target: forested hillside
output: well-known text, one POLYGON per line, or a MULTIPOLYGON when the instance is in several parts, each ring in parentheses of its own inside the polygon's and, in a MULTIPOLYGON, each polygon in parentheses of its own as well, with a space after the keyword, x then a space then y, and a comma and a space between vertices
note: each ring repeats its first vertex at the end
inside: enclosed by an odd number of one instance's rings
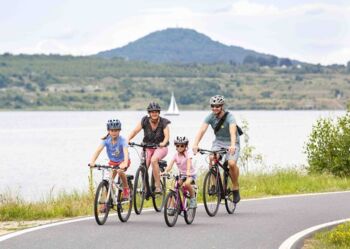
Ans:
POLYGON ((255 63, 239 65, 231 64, 197 64, 177 65, 127 61, 120 59, 107 59, 91 57, 81 57, 50 55, 17 55, 5 54, 0 56, 0 110, 79 110, 144 109, 147 103, 152 100, 158 101, 163 107, 167 107, 172 90, 181 109, 199 109, 208 108, 208 98, 215 94, 222 94, 226 96, 231 109, 345 109, 350 95, 350 79, 349 68, 341 65, 336 65, 325 67, 318 65, 303 65, 267 67, 255 63))

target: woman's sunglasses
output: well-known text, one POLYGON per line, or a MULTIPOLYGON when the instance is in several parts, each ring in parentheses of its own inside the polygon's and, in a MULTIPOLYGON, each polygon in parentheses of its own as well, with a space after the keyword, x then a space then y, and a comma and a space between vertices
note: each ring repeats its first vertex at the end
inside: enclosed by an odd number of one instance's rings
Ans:
POLYGON ((222 105, 211 105, 211 108, 218 108, 222 107, 222 105))

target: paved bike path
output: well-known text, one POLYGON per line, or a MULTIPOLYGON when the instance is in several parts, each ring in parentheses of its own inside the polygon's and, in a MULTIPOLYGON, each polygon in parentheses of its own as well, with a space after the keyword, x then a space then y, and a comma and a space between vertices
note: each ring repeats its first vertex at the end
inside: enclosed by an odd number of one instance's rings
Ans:
POLYGON ((196 217, 192 225, 186 225, 183 217, 179 216, 177 224, 172 228, 168 228, 164 221, 163 213, 147 212, 137 215, 133 214, 127 223, 121 223, 116 216, 110 216, 104 226, 98 226, 94 219, 81 221, 47 228, 28 233, 0 242, 0 248, 12 249, 17 248, 43 249, 50 248, 57 248, 74 249, 81 248, 88 249, 115 248, 132 249, 136 248, 169 249, 183 247, 197 249, 216 248, 259 249, 269 249, 278 248, 283 241, 292 235, 311 226, 331 221, 350 217, 350 192, 313 195, 241 201, 234 215, 228 215, 222 204, 216 217, 208 217, 202 205, 198 208, 196 217))

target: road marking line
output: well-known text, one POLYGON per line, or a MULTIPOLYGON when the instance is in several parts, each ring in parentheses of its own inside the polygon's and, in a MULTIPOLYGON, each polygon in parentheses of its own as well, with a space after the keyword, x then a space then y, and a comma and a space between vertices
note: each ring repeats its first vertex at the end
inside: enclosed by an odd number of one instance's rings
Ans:
MULTIPOLYGON (((57 222, 45 225, 41 225, 36 227, 30 228, 0 236, 0 242, 17 236, 42 229, 71 223, 76 222, 84 221, 85 220, 94 219, 94 216, 90 217, 86 217, 77 219, 73 218, 72 219, 72 220, 57 222)), ((285 198, 299 197, 308 196, 321 195, 332 194, 349 193, 350 191, 340 191, 336 192, 331 192, 315 193, 303 194, 287 195, 279 196, 265 197, 249 199, 241 200, 241 202, 255 201, 260 200, 274 199, 285 198)), ((151 208, 149 209, 145 209, 141 212, 148 212, 153 211, 155 210, 151 208)), ((203 206, 203 203, 199 204, 197 205, 199 206, 203 206)), ((113 214, 111 215, 115 215, 117 214, 113 214)))
POLYGON ((308 228, 293 235, 287 239, 280 245, 279 249, 290 249, 297 248, 296 245, 303 240, 311 235, 311 234, 323 229, 327 227, 334 226, 345 222, 350 221, 350 218, 346 219, 343 219, 321 224, 308 228))

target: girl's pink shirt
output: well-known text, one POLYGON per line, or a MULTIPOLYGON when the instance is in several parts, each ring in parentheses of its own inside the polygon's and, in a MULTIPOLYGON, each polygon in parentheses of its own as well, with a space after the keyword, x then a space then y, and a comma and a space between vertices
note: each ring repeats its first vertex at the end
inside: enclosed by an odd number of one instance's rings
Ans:
MULTIPOLYGON (((180 174, 186 175, 187 173, 187 160, 193 158, 193 154, 191 150, 187 149, 184 154, 184 155, 178 152, 176 152, 173 158, 173 159, 177 166, 180 172, 180 174)), ((191 162, 190 174, 193 175, 195 174, 195 170, 191 162)))

